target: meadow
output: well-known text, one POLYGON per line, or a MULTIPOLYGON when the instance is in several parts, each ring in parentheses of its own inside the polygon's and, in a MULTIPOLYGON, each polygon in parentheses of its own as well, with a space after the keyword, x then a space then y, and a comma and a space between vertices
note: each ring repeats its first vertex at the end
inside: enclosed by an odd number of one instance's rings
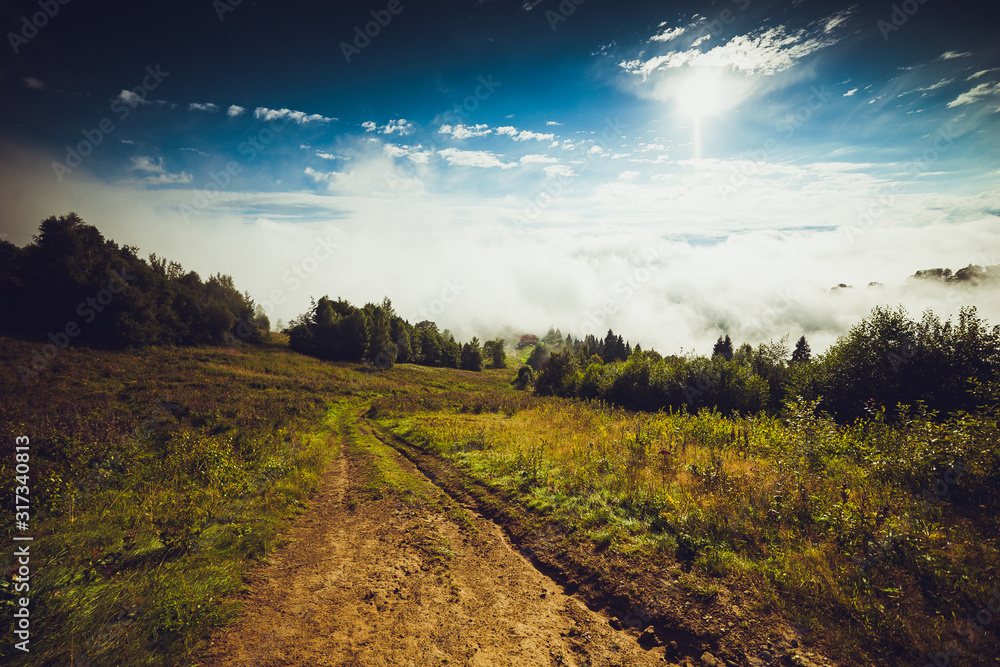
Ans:
POLYGON ((900 659, 916 663, 928 652, 939 653, 957 641, 953 664, 980 664, 999 655, 994 616, 1000 567, 997 524, 1000 435, 996 413, 946 419, 912 410, 896 423, 887 422, 883 411, 840 427, 808 401, 791 402, 783 416, 726 417, 716 412, 635 413, 595 403, 516 395, 498 390, 476 394, 447 393, 431 398, 401 395, 374 400, 371 415, 405 440, 448 461, 474 483, 495 491, 507 502, 530 509, 535 532, 551 531, 565 556, 584 543, 583 565, 598 572, 608 586, 627 588, 631 580, 643 582, 633 597, 646 599, 645 614, 672 617, 682 625, 695 608, 725 616, 714 603, 740 591, 746 610, 735 622, 751 634, 767 633, 749 618, 785 618, 847 664, 898 664, 900 659))
MULTIPOLYGON (((372 472, 348 502, 412 493, 392 469, 387 445, 438 462, 446 491, 478 500, 484 513, 506 516, 505 526, 534 561, 579 577, 589 572, 584 594, 599 592, 696 636, 730 632, 763 645, 779 622, 792 624, 806 640, 847 664, 900 664, 954 648, 949 664, 980 664, 1000 657, 995 612, 999 570, 996 485, 1000 471, 1000 414, 995 407, 947 418, 913 409, 891 422, 880 411, 840 426, 805 401, 789 404, 783 414, 727 417, 715 411, 636 413, 597 402, 539 396, 512 388, 515 367, 477 372, 400 364, 381 372, 363 364, 326 362, 292 352, 277 335, 269 345, 225 348, 150 348, 139 351, 64 350, 31 385, 10 378, 0 393, 0 437, 31 436, 32 654, 18 654, 5 643, 5 664, 150 665, 194 664, 209 632, 237 617, 246 573, 280 544, 289 518, 306 510, 325 465, 343 451, 372 472)), ((28 342, 1 340, 0 363, 9 370, 34 348, 28 342)), ((4 555, 4 599, 11 600, 14 558, 4 555)), ((13 479, 13 459, 4 457, 1 474, 13 479)))

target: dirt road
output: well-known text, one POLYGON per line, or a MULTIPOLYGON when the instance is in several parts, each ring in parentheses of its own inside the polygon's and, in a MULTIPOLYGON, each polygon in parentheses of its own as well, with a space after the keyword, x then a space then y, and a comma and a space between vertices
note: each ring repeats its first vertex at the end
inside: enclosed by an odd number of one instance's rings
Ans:
MULTIPOLYGON (((405 493, 391 493, 372 501, 365 496, 367 480, 356 450, 342 446, 340 457, 330 465, 308 512, 296 519, 290 533, 291 542, 270 555, 270 562, 253 572, 241 622, 216 634, 202 665, 208 667, 302 665, 426 666, 435 665, 561 665, 584 666, 665 664, 664 647, 645 649, 637 642, 638 630, 613 630, 607 617, 590 609, 541 573, 511 545, 497 525, 451 500, 396 451, 382 452, 382 463, 396 466, 392 474, 405 476, 405 493)), ((361 424, 358 438, 367 437, 361 424)))

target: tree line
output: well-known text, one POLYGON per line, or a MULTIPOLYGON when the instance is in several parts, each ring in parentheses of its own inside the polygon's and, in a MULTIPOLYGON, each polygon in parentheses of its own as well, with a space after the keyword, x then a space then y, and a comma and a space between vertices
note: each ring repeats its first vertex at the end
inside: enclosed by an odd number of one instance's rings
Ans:
POLYGON ((569 338, 554 351, 539 343, 514 383, 523 388, 533 383, 535 393, 598 400, 631 409, 648 411, 713 408, 725 413, 749 414, 764 410, 778 413, 787 400, 799 397, 820 402, 819 407, 844 422, 884 409, 891 419, 901 405, 923 405, 930 411, 945 414, 976 411, 1000 384, 1000 326, 989 327, 972 307, 962 308, 957 322, 943 321, 929 310, 918 320, 911 319, 904 309, 876 308, 824 353, 814 359, 805 336, 800 337, 791 354, 784 339, 753 346, 747 343, 735 348, 729 336, 718 338, 710 357, 691 355, 665 355, 623 345, 610 329, 602 342, 589 337, 582 342, 569 338))
POLYGON ((76 213, 44 219, 30 243, 20 248, 5 240, 0 240, 0 308, 5 314, 0 320, 0 334, 44 341, 47 347, 65 348, 69 343, 109 348, 162 344, 173 345, 223 344, 234 339, 256 342, 269 332, 270 323, 248 294, 238 291, 229 275, 215 274, 204 280, 195 271, 186 271, 177 263, 150 254, 148 262, 138 256, 137 248, 105 239, 96 227, 85 223, 76 213))
POLYGON ((411 324, 396 314, 387 296, 380 304, 369 303, 359 308, 340 298, 335 301, 325 296, 314 302, 309 311, 294 319, 286 330, 291 348, 302 353, 333 361, 366 362, 379 369, 387 369, 397 362, 480 371, 487 367, 500 368, 506 365, 505 339, 499 338, 481 344, 477 337, 464 344, 459 343, 448 330, 440 331, 434 322, 427 321, 411 324))

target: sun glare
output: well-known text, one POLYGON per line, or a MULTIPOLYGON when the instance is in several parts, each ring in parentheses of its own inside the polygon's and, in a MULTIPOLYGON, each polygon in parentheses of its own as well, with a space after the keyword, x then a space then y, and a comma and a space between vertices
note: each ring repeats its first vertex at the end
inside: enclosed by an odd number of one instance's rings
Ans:
POLYGON ((694 154, 696 158, 702 157, 702 122, 704 117, 719 114, 733 103, 732 95, 727 95, 727 87, 721 72, 717 69, 703 68, 694 68, 681 83, 676 92, 676 99, 681 112, 692 119, 694 135, 693 140, 694 154))
POLYGON ((724 110, 728 104, 725 94, 721 73, 717 71, 705 68, 696 68, 688 75, 679 88, 678 97, 680 108, 684 114, 698 118, 707 115, 716 114, 724 110))

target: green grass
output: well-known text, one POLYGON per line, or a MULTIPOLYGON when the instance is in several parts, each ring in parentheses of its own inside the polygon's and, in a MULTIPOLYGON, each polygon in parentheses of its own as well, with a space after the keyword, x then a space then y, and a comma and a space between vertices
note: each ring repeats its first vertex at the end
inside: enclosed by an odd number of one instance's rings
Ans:
MULTIPOLYGON (((324 365, 280 349, 156 349, 135 353, 64 350, 34 385, 6 383, 0 395, 0 438, 9 443, 19 434, 31 437, 32 639, 30 655, 3 644, 3 661, 9 664, 177 665, 191 656, 208 630, 232 619, 238 610, 231 595, 241 589, 243 572, 277 545, 286 519, 303 510, 327 461, 338 453, 337 423, 343 400, 362 380, 354 370, 324 365)), ((31 348, 20 341, 1 340, 0 353, 5 368, 31 348)), ((2 586, 8 601, 14 563, 7 555, 2 586)), ((12 463, 5 459, 1 465, 4 479, 13 479, 12 463)))
MULTIPOLYGON (((498 386, 493 392, 470 393, 461 401, 417 401, 406 395, 374 400, 372 412, 380 422, 422 449, 449 460, 473 480, 530 509, 552 527, 625 563, 632 569, 678 566, 686 573, 686 588, 699 599, 711 601, 721 585, 752 592, 759 610, 801 620, 847 661, 876 660, 879 654, 915 659, 953 639, 954 619, 977 613, 994 596, 1000 561, 996 484, 1000 479, 1000 428, 996 413, 943 421, 915 413, 898 425, 886 424, 881 415, 841 428, 806 404, 793 405, 786 417, 727 418, 715 413, 642 415, 585 403, 525 396, 498 386)), ((972 663, 999 654, 995 630, 989 630, 953 664, 972 663)))
MULTIPOLYGON (((0 440, 31 436, 32 564, 32 653, 24 656, 5 643, 0 658, 6 664, 189 664, 208 632, 234 618, 244 573, 279 544, 288 518, 304 510, 325 466, 343 445, 362 483, 347 498, 354 506, 390 496, 414 507, 447 512, 467 534, 476 534, 469 513, 403 466, 385 428, 441 459, 521 513, 527 533, 548 529, 590 549, 579 552, 609 587, 665 570, 677 585, 643 593, 667 599, 676 594, 709 606, 727 590, 748 591, 747 614, 782 616, 808 629, 847 664, 888 664, 943 650, 956 631, 955 620, 973 616, 992 599, 1000 569, 1000 494, 1000 415, 993 413, 942 421, 914 412, 896 425, 877 415, 840 427, 802 404, 784 417, 727 418, 715 413, 641 414, 512 390, 513 367, 479 373, 404 365, 374 375, 357 365, 327 363, 292 353, 278 343, 264 348, 147 349, 139 353, 63 350, 33 385, 21 386, 13 369, 34 349, 28 343, 0 338, 0 366, 9 374, 0 388, 0 440)), ((997 621, 985 627, 951 664, 981 664, 998 656, 997 621)), ((451 545, 430 530, 413 536, 443 580, 450 577, 451 545)), ((9 601, 13 556, 5 553, 1 586, 9 601)), ((13 480, 13 459, 0 459, 0 476, 13 480)), ((13 495, 5 491, 4 508, 12 512, 13 495)))

